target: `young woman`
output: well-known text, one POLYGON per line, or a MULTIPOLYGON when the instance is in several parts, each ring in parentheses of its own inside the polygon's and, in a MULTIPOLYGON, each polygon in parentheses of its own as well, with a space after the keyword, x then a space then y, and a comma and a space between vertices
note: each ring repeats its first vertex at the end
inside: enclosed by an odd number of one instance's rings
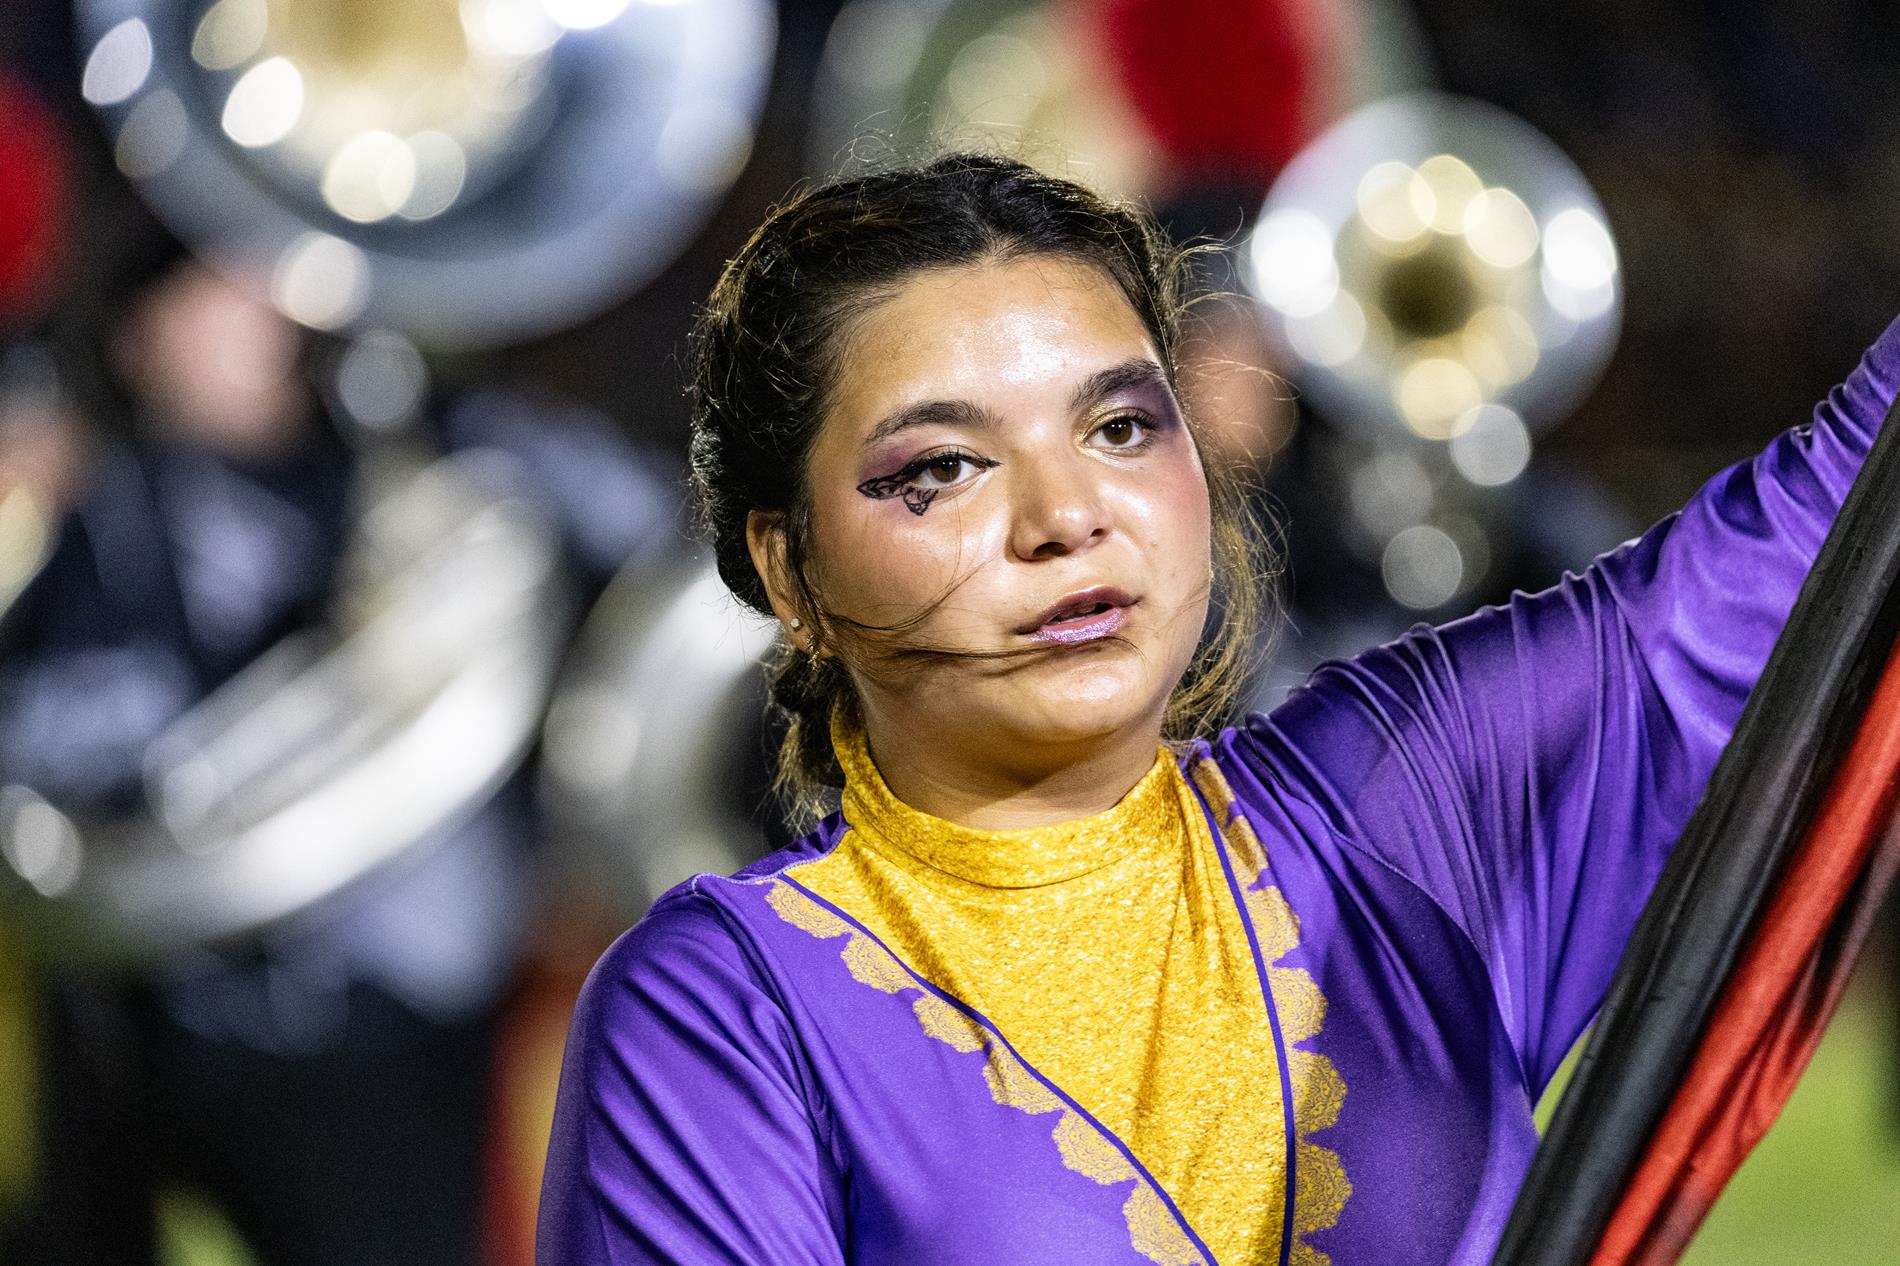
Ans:
POLYGON ((1547 590, 1319 669, 1280 709, 1214 732, 1253 640, 1258 608, 1233 490, 1202 455, 1174 391, 1182 261, 1140 215, 1001 158, 963 156, 812 189, 776 211, 724 272, 698 331, 693 382, 696 487, 725 581, 786 632, 773 698, 790 716, 783 777, 805 801, 840 786, 843 807, 786 850, 730 877, 702 875, 670 892, 602 958, 579 999, 545 1178, 539 1245, 547 1263, 1485 1263, 1536 1143, 1530 1107, 1600 1000, 1641 904, 1721 751, 1900 377, 1900 323, 1804 426, 1707 484, 1682 512, 1547 590))

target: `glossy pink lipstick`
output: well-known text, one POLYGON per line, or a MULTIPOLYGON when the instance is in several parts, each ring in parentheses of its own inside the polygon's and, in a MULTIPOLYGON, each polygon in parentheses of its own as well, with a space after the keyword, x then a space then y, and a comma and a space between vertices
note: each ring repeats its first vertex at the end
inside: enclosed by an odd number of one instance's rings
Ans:
POLYGON ((1059 646, 1076 645, 1108 637, 1119 631, 1126 622, 1127 610, 1136 601, 1123 591, 1112 587, 1098 586, 1069 595, 1017 630, 1042 643, 1059 646))

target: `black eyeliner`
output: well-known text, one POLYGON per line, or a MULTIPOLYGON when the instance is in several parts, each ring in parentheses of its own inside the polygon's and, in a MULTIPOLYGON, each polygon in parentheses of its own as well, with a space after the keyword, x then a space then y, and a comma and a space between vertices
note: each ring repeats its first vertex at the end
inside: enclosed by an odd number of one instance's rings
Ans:
POLYGON ((947 450, 920 456, 893 474, 872 478, 858 485, 857 489, 861 494, 874 499, 884 500, 901 495, 907 508, 914 514, 921 515, 945 488, 918 489, 910 487, 911 482, 929 466, 953 458, 970 463, 983 469, 992 469, 1001 463, 958 450, 947 450))

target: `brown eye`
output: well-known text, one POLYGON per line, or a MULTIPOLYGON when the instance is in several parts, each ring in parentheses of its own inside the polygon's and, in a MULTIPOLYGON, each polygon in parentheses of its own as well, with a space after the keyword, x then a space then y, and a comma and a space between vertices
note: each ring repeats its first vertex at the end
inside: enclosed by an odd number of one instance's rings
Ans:
POLYGON ((954 450, 927 458, 907 469, 905 480, 909 486, 921 489, 946 489, 967 480, 975 471, 995 464, 954 450))
POLYGON ((1132 415, 1124 415, 1105 420, 1094 432, 1092 438, 1098 446, 1114 449, 1139 448, 1150 427, 1142 418, 1132 415))

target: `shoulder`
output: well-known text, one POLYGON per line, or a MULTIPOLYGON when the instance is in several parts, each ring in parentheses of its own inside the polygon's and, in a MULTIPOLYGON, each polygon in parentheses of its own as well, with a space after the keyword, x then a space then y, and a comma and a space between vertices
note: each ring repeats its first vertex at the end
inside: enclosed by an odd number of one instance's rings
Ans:
POLYGON ((760 948, 758 928, 770 928, 780 920, 760 921, 755 914, 779 873, 833 849, 846 828, 836 815, 789 845, 729 876, 708 873, 692 876, 660 896, 637 923, 615 940, 596 962, 583 987, 575 1018, 576 1031, 642 1029, 683 1010, 710 1020, 723 1008, 770 1000, 775 994, 768 957, 760 948))
POLYGON ((664 895, 598 958, 575 1001, 564 1062, 563 1095, 574 1099, 569 1110, 621 1119, 646 1112, 655 1096, 664 1097, 686 1087, 708 1088, 740 1078, 740 1069, 776 1069, 791 1078, 797 1042, 779 990, 741 925, 694 881, 688 881, 664 895))
POLYGON ((575 1036, 615 1043, 638 1036, 693 999, 708 997, 714 989, 728 990, 752 975, 736 935, 715 903, 691 879, 661 896, 631 928, 621 934, 596 961, 579 994, 573 1024, 575 1036))

